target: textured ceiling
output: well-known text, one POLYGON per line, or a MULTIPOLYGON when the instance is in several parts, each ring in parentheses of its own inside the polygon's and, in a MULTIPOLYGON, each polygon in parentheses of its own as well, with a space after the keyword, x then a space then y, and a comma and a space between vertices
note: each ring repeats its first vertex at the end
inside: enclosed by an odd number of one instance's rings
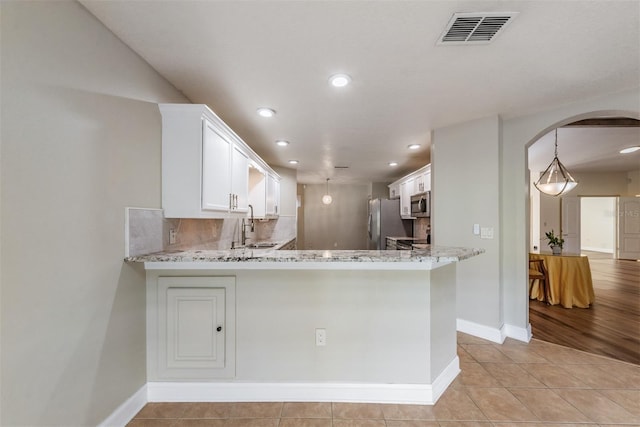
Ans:
POLYGON ((428 162, 431 130, 440 127, 497 114, 507 119, 575 101, 640 86, 640 1, 203 1, 82 1, 84 6, 192 101, 207 104, 271 165, 286 166, 289 159, 298 159, 298 181, 317 184, 329 177, 335 182, 389 181, 428 162), (470 46, 437 46, 436 41, 455 12, 505 12, 518 12, 517 16, 491 44, 470 46), (352 85, 338 90, 327 85, 329 75, 339 72, 351 74, 352 85), (254 113, 260 105, 276 109, 276 116, 267 120, 254 113), (287 139, 291 144, 284 149, 273 144, 276 139, 287 139), (415 153, 405 148, 414 142, 423 146, 415 153), (396 168, 388 167, 390 161, 400 162, 396 168), (337 171, 333 166, 350 166, 337 171))

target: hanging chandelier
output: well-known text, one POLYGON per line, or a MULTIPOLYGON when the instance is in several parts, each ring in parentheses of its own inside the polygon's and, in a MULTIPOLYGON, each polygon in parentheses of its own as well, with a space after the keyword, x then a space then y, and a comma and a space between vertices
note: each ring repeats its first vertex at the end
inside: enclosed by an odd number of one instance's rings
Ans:
POLYGON ((555 152, 553 160, 540 177, 534 184, 537 189, 541 192, 553 196, 558 196, 568 192, 575 188, 578 184, 558 158, 557 149, 557 127, 555 130, 555 152))
POLYGON ((326 205, 328 205, 332 203, 332 198, 329 194, 329 178, 327 178, 326 181, 326 193, 322 198, 322 203, 326 205))

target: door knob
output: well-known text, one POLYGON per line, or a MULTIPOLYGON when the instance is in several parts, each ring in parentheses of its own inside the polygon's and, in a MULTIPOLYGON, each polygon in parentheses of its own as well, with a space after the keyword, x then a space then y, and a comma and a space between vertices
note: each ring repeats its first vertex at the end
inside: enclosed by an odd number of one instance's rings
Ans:
POLYGON ((222 326, 219 326, 216 328, 217 332, 221 332, 222 330, 222 326))

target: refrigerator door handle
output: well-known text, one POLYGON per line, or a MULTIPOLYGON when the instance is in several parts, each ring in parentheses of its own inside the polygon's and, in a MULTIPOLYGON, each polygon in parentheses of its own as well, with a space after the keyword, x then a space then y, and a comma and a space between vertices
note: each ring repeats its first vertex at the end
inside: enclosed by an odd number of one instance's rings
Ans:
POLYGON ((368 231, 369 239, 373 238, 372 237, 372 215, 370 212, 368 220, 368 231))

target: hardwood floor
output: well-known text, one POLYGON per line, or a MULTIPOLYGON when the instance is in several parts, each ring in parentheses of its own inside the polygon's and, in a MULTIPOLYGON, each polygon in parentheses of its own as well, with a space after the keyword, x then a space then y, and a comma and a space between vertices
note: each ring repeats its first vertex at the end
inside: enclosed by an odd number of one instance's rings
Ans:
POLYGON ((596 300, 592 307, 587 309, 576 308, 566 309, 558 305, 550 306, 536 300, 530 300, 529 314, 533 337, 545 341, 640 365, 640 262, 617 260, 613 260, 610 255, 593 252, 584 252, 589 258, 596 300))

